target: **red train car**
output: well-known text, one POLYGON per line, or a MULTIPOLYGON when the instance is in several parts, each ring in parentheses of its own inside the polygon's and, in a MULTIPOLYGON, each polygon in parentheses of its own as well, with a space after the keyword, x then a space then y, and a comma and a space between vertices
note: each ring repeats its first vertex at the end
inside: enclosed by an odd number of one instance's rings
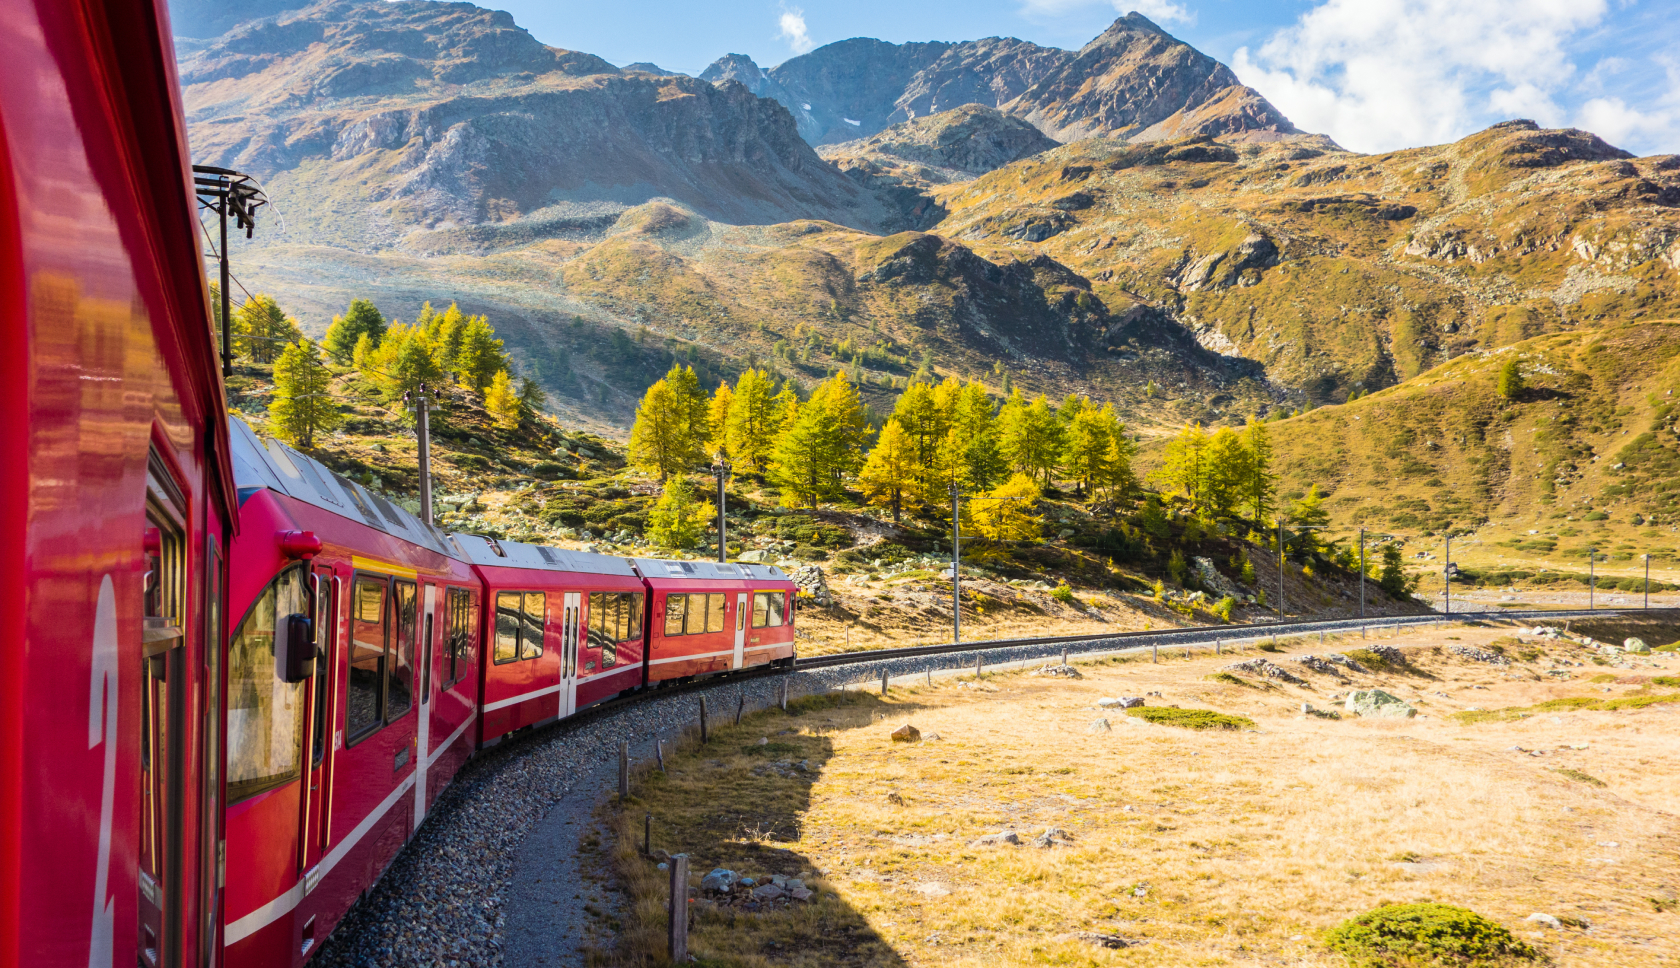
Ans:
POLYGON ((303 963, 418 828, 432 800, 475 750, 652 683, 734 670, 792 658, 794 587, 778 569, 764 566, 620 558, 440 531, 280 442, 264 442, 238 420, 231 421, 232 466, 238 487, 240 535, 232 550, 227 657, 227 957, 232 964, 285 968, 303 963), (304 612, 315 615, 313 643, 320 653, 310 675, 289 682, 278 658, 290 619, 304 612), (699 615, 692 635, 683 623, 699 615))
POLYGON ((227 434, 170 33, 162 4, 109 0, 97 4, 12 0, 0 12, 0 328, 0 528, 21 543, 0 560, 0 966, 218 965, 223 560, 236 513, 227 434))
POLYGON ((633 560, 650 593, 648 682, 682 680, 776 662, 791 664, 794 654, 793 614, 798 589, 779 569, 762 565, 645 559, 633 560))

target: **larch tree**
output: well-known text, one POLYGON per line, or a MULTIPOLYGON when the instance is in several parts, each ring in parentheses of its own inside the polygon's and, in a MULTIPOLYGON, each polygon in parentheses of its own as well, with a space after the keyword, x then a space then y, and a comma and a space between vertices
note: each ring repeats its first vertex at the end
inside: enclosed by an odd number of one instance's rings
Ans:
POLYGON ((918 481, 914 443, 896 418, 889 418, 859 475, 859 481, 868 502, 892 508, 894 523, 900 523, 904 499, 916 486, 918 481))
POLYGON ((691 409, 667 380, 661 379, 650 386, 638 405, 630 436, 628 458, 633 465, 665 482, 699 463, 701 454, 690 423, 691 409))
POLYGON ((271 363, 277 359, 286 345, 304 337, 294 320, 290 319, 273 298, 264 293, 258 293, 248 299, 235 313, 233 333, 235 352, 257 363, 271 363))
POLYGON ((1017 393, 1006 406, 1000 417, 1003 450, 1013 469, 1042 481, 1046 486, 1051 483, 1063 453, 1064 429, 1046 397, 1041 394, 1029 405, 1023 402, 1017 393))
POLYGON ((955 434, 960 442, 964 477, 969 486, 983 488, 992 487, 1003 479, 1007 471, 1007 464, 1001 449, 997 417, 993 404, 983 385, 971 381, 951 401, 948 420, 950 427, 948 435, 955 434))
POLYGON ((719 386, 710 399, 708 406, 707 427, 707 439, 703 449, 706 454, 729 453, 728 443, 728 417, 733 404, 734 392, 727 381, 720 381, 719 386))
POLYGON ((1203 503, 1206 466, 1205 459, 1209 436, 1199 423, 1186 424, 1166 448, 1162 464, 1151 476, 1160 483, 1183 494, 1193 506, 1201 507, 1203 503))
MULTIPOLYGON (((503 351, 503 341, 494 337, 494 331, 484 316, 474 316, 469 318, 461 328, 459 342, 454 354, 453 367, 461 383, 482 394, 498 374, 508 370, 507 354, 503 351)), ((425 330, 427 326, 420 324, 415 328, 425 330)))
POLYGON ((368 379, 381 387, 387 399, 394 401, 423 384, 438 385, 443 377, 443 370, 438 362, 433 344, 422 327, 397 324, 390 327, 376 347, 367 333, 359 340, 354 354, 359 368, 368 379))
POLYGON ((330 373, 320 359, 317 345, 305 338, 285 346, 274 366, 274 392, 268 408, 269 426, 275 436, 301 449, 313 449, 317 436, 338 426, 342 418, 330 394, 330 373))
POLYGON ((521 378, 518 393, 519 404, 521 419, 534 420, 543 410, 546 406, 548 401, 547 395, 538 382, 529 378, 521 378))
POLYGON ((1225 517, 1234 514, 1243 502, 1247 486, 1252 477, 1252 456, 1242 437, 1229 427, 1220 427, 1210 438, 1205 451, 1203 482, 1205 504, 1216 517, 1225 517))
POLYGON ((1263 523, 1271 513, 1275 484, 1271 471, 1273 451, 1265 421, 1256 417, 1250 419, 1243 433, 1243 441, 1248 453, 1248 479, 1245 485, 1242 501, 1248 508, 1252 521, 1263 523))
POLYGON ((1120 421, 1111 403, 1104 406, 1100 413, 1108 440, 1108 451, 1103 466, 1103 475, 1095 484, 1112 500, 1117 499, 1130 491, 1137 484, 1132 462, 1136 453, 1136 445, 1124 423, 1120 421))
POLYGON ((708 501, 696 500, 691 486, 685 476, 677 475, 666 481, 660 498, 650 510, 648 516, 648 536, 657 546, 669 549, 687 549, 697 545, 716 516, 716 507, 708 501))
POLYGON ((730 402, 725 433, 726 450, 737 466, 751 472, 763 474, 767 469, 776 430, 776 401, 773 380, 765 370, 748 369, 739 377, 730 402))
POLYGON ((1028 474, 1015 473, 1007 483, 991 491, 971 499, 967 508, 973 527, 983 536, 994 541, 1031 541, 1039 539, 1042 518, 1032 513, 1042 491, 1038 481, 1028 474))
POLYGON ((338 363, 347 365, 353 362, 354 348, 364 333, 370 337, 372 345, 377 346, 387 327, 386 320, 372 302, 366 299, 358 298, 352 300, 344 314, 334 317, 324 336, 323 345, 329 356, 338 363))
POLYGON ((814 397, 798 407, 792 425, 778 436, 773 453, 770 476, 781 489, 781 504, 788 507, 812 507, 839 494, 840 483, 832 471, 835 463, 835 442, 840 435, 837 422, 821 398, 814 397))
POLYGON ((1081 407, 1067 426, 1062 463, 1065 473, 1076 481, 1081 494, 1087 494, 1105 481, 1108 475, 1108 462, 1111 456, 1113 428, 1100 411, 1089 407, 1081 407))
POLYGON ((514 430, 519 426, 523 410, 519 395, 515 392, 509 374, 504 370, 495 375, 485 394, 485 407, 494 419, 495 425, 504 430, 514 430))

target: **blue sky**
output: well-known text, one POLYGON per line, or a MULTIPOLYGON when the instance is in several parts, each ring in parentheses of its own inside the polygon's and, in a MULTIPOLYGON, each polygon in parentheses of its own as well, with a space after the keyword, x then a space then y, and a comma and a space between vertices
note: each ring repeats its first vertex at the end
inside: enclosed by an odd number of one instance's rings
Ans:
POLYGON ((746 53, 766 68, 815 46, 861 35, 890 41, 970 39, 1005 34, 1052 46, 1078 48, 1126 10, 1139 9, 1175 35, 1232 66, 1243 81, 1258 89, 1304 129, 1326 133, 1355 150, 1377 151, 1449 141, 1510 117, 1530 117, 1550 126, 1583 126, 1638 154, 1680 152, 1680 23, 1675 0, 1034 0, 751 0, 722 4, 675 0, 623 0, 613 3, 561 0, 478 0, 510 11, 521 25, 547 44, 595 53, 617 64, 648 60, 668 69, 695 74, 723 53, 746 53))

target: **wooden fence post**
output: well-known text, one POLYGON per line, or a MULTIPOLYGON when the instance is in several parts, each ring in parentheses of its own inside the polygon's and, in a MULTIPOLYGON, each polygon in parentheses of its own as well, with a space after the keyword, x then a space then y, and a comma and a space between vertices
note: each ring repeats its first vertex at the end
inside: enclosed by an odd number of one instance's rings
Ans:
POLYGON ((977 680, 982 676, 982 657, 978 654, 975 659, 975 673, 977 680))
POLYGON ((886 696, 888 692, 889 682, 889 675, 887 670, 883 668, 881 675, 881 695, 886 696))
POLYGON ((786 712, 788 706, 789 696, 789 681, 787 677, 784 677, 781 684, 780 699, 780 707, 782 711, 786 712))
POLYGON ((1158 663, 1158 642, 1152 640, 1151 644, 1152 652, 1152 662, 1158 663))
POLYGON ((1216 638, 1216 655, 1222 655, 1222 640, 1216 638))
POLYGON ((702 743, 706 743, 708 740, 707 706, 706 699, 703 695, 699 697, 700 729, 702 743))
POLYGON ((643 854, 646 856, 651 856, 651 813, 646 813, 644 823, 644 843, 643 854))
POLYGON ((738 705, 734 721, 734 725, 740 725, 744 710, 745 699, 743 690, 739 695, 738 705))
POLYGON ((1068 663, 1068 658, 1069 652, 1068 648, 1064 646, 1062 650, 1061 664, 1065 667, 1068 663))
POLYGON ((688 857, 684 852, 672 856, 669 862, 670 875, 669 954, 671 961, 676 964, 686 963, 688 959, 687 939, 688 919, 688 857))
POLYGON ((662 739, 656 739, 656 753, 659 767, 662 773, 667 772, 663 753, 663 744, 662 739))

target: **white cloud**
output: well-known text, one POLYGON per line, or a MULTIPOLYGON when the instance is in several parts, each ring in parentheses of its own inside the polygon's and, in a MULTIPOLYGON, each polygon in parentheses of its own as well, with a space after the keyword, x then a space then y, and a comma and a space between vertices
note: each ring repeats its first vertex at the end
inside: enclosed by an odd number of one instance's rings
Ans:
POLYGON ((802 9, 797 7, 784 7, 779 18, 780 32, 778 36, 788 41, 790 48, 797 54, 804 54, 816 46, 809 36, 802 9))
POLYGON ((1071 11, 1101 4, 1110 6, 1120 15, 1134 10, 1160 24, 1173 23, 1195 25, 1196 14, 1183 5, 1172 0, 1022 0, 1021 9, 1023 14, 1040 18, 1060 16, 1071 11))
POLYGON ((1232 65, 1244 82, 1260 90, 1301 128, 1328 133, 1347 148, 1378 151, 1454 140, 1497 120, 1522 115, 1547 124, 1569 123, 1571 113, 1558 102, 1574 86, 1576 70, 1566 48, 1575 35, 1598 24, 1608 12, 1607 0, 1325 0, 1291 26, 1277 32, 1256 51, 1238 49, 1232 65))

